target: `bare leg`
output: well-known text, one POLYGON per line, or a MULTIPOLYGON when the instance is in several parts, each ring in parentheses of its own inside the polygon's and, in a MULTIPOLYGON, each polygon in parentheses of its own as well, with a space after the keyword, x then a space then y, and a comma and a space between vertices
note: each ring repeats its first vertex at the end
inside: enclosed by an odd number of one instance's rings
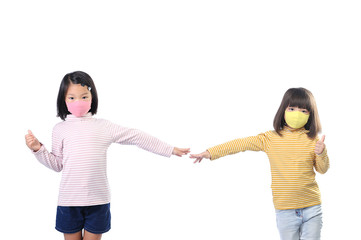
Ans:
POLYGON ((82 240, 82 231, 79 231, 79 232, 72 234, 64 234, 64 239, 67 240, 82 240))
POLYGON ((89 232, 85 230, 84 231, 84 240, 100 240, 102 236, 102 234, 94 234, 89 232))

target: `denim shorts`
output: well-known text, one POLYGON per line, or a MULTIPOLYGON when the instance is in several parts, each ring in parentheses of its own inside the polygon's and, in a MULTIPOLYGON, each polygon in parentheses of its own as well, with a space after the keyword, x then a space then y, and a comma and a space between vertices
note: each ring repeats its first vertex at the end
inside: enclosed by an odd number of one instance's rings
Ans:
POLYGON ((65 207, 59 206, 57 207, 56 226, 56 230, 63 233, 70 234, 78 232, 84 229, 89 232, 95 234, 102 234, 109 231, 111 227, 110 203, 106 204, 93 206, 77 207, 65 207))

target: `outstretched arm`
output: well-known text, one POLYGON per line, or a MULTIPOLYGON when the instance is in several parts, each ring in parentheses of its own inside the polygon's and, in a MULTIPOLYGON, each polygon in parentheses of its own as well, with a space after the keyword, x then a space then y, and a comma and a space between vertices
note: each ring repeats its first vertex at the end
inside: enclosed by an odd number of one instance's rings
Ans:
POLYGON ((109 122, 108 128, 107 128, 109 132, 113 142, 126 145, 135 145, 147 151, 164 156, 169 157, 172 155, 175 155, 180 157, 189 153, 190 149, 188 148, 180 148, 174 147, 164 142, 157 138, 137 129, 123 127, 119 125, 109 122))
POLYGON ((191 154, 190 157, 196 159, 193 163, 200 163, 203 158, 214 160, 231 154, 235 154, 239 152, 248 150, 257 151, 266 151, 267 145, 269 140, 266 134, 258 134, 260 135, 243 138, 233 140, 213 147, 208 149, 204 152, 199 154, 191 154))

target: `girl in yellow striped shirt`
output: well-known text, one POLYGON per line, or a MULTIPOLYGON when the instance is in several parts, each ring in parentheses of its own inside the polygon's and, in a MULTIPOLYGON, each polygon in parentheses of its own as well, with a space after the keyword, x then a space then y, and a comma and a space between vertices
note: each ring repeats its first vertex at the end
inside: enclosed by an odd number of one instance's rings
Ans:
POLYGON ((311 92, 303 88, 290 88, 285 94, 274 119, 274 130, 263 133, 255 136, 237 139, 226 143, 215 146, 200 154, 191 154, 190 157, 195 159, 195 163, 201 162, 203 158, 214 160, 224 156, 248 150, 257 151, 264 151, 268 156, 271 168, 273 200, 276 211, 276 218, 281 240, 320 239, 320 235, 322 226, 322 216, 320 192, 317 184, 315 180, 315 170, 323 175, 329 169, 329 161, 324 143, 325 135, 320 140, 317 135, 321 130, 321 126, 316 104, 313 96, 311 92))

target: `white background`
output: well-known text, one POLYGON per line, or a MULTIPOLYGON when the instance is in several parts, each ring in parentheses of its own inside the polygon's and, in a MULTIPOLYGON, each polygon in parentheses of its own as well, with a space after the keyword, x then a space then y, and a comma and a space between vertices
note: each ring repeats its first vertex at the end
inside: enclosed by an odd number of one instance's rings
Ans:
MULTIPOLYGON (((324 217, 323 239, 355 239, 359 237, 360 169, 359 141, 360 131, 359 88, 361 56, 360 6, 354 1, 196 1, 41 1, 1 1, 0 8, 1 36, 0 40, 1 86, 1 166, 0 229, 7 239, 63 239, 62 234, 54 230, 58 188, 61 175, 40 165, 25 145, 24 136, 29 128, 50 151, 52 127, 61 120, 56 117, 56 99, 61 79, 66 73, 79 70, 89 73, 95 82, 99 96, 98 118, 105 118, 121 125, 140 129, 178 147, 190 147, 193 153, 199 153, 212 146, 232 139, 254 135, 272 129, 273 119, 285 91, 291 87, 305 87, 313 92, 318 106, 331 164, 330 170, 324 175, 316 174, 322 194, 324 217)), ((211 162, 206 160, 195 166, 188 157, 164 158, 130 146, 112 145, 108 153, 108 171, 112 192, 112 230, 103 239, 211 240, 228 239, 279 239, 272 200, 270 168, 266 154, 261 152, 244 152, 211 162)))

